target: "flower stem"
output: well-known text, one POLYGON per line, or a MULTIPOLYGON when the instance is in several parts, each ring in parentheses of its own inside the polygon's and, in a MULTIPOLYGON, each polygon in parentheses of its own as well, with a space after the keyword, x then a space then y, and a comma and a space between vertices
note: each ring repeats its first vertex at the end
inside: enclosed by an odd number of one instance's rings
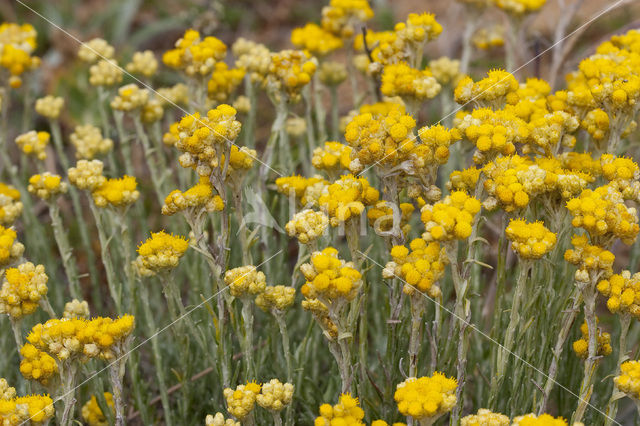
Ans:
POLYGON ((244 327, 243 345, 244 361, 245 361, 246 381, 250 381, 256 379, 255 368, 253 361, 253 350, 252 346, 253 342, 253 324, 254 320, 253 311, 253 303, 251 299, 242 298, 242 315, 244 327))
POLYGON ((55 239, 59 249, 64 269, 70 284, 70 292, 73 298, 80 300, 82 300, 82 293, 79 281, 79 278, 77 266, 75 262, 72 258, 73 254, 68 238, 67 234, 64 229, 60 215, 60 210, 56 202, 54 201, 49 203, 49 212, 55 239))
MULTIPOLYGON (((631 321, 630 315, 626 314, 622 314, 620 318, 620 328, 621 326, 619 341, 619 350, 616 371, 616 375, 619 375, 621 370, 621 365, 627 358, 627 343, 626 343, 631 321)), ((614 386, 607 406, 606 413, 605 426, 611 426, 615 420, 618 408, 618 399, 617 394, 619 394, 615 385, 614 386)))

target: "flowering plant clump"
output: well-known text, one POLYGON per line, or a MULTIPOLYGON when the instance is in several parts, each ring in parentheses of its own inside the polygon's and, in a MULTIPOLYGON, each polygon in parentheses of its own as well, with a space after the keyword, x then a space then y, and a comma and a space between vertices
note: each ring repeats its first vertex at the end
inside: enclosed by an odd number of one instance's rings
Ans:
POLYGON ((155 274, 162 271, 175 268, 189 246, 189 240, 182 237, 172 235, 162 231, 155 233, 151 233, 151 237, 149 238, 138 247, 138 252, 139 256, 137 260, 141 267, 155 274))
POLYGON ((452 409, 456 402, 455 390, 457 385, 455 379, 451 379, 438 372, 430 377, 410 378, 399 384, 395 390, 394 398, 398 406, 398 410, 404 415, 411 417, 418 421, 429 418, 431 422, 452 409))
POLYGON ((27 261, 15 268, 8 268, 5 272, 5 276, 0 293, 0 313, 7 314, 13 318, 18 319, 35 311, 39 305, 41 299, 47 295, 48 289, 47 285, 48 277, 45 273, 45 269, 43 265, 35 265, 27 261))

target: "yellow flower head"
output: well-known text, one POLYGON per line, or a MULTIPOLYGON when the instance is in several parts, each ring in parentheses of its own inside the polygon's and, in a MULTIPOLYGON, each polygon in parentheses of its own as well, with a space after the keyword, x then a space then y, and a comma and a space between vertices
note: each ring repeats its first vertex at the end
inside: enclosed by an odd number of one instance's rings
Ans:
POLYGON ((233 54, 236 59, 236 66, 245 70, 249 76, 252 83, 264 83, 271 63, 271 54, 268 48, 262 44, 245 39, 241 37, 233 44, 232 49, 233 54))
POLYGON ((16 391, 14 387, 9 386, 9 385, 6 379, 2 378, 0 378, 0 400, 6 401, 11 399, 15 397, 16 395, 16 391))
POLYGON ((456 85, 462 76, 460 73, 460 61, 443 56, 443 57, 429 61, 428 68, 431 72, 431 73, 441 85, 456 85))
POLYGON ((346 66, 342 62, 328 61, 323 61, 320 65, 318 72, 318 77, 320 81, 326 86, 334 88, 338 86, 347 79, 348 75, 348 71, 346 66))
POLYGON ((145 77, 152 77, 156 72, 158 68, 158 62, 153 51, 149 50, 139 51, 134 53, 130 62, 125 67, 128 72, 141 75, 145 77))
POLYGON ((346 39, 352 38, 359 30, 362 24, 373 17, 374 13, 367 0, 331 0, 329 4, 322 9, 322 18, 321 22, 322 28, 339 37, 346 39))
POLYGON ((14 268, 8 268, 5 273, 5 277, 0 292, 0 313, 9 315, 12 319, 19 319, 34 312, 39 305, 41 299, 46 296, 48 289, 47 284, 48 278, 43 265, 35 265, 29 262, 25 262, 14 268))
POLYGON ((441 373, 435 372, 433 376, 416 378, 412 377, 397 385, 396 391, 394 397, 401 414, 412 417, 416 420, 430 419, 434 420, 452 409, 456 402, 456 397, 455 393, 457 385, 456 380, 448 378, 441 373))
POLYGON ((456 190, 457 191, 463 191, 469 193, 473 192, 475 188, 480 175, 481 170, 475 167, 471 167, 466 169, 453 171, 449 177, 449 181, 446 186, 450 191, 456 190))
POLYGON ((396 207, 395 209, 386 201, 382 200, 378 202, 367 211, 367 218, 370 225, 378 235, 388 235, 389 232, 393 230, 394 224, 398 226, 401 231, 406 235, 410 231, 410 226, 408 223, 415 208, 411 203, 401 203, 399 206, 399 211, 396 207))
POLYGON ((20 371, 25 378, 31 380, 36 380, 44 386, 46 386, 51 378, 58 374, 58 367, 54 358, 53 358, 45 352, 41 351, 31 344, 26 342, 19 351, 22 359, 20 365, 20 371))
POLYGON ((329 182, 319 176, 308 178, 300 176, 279 177, 275 182, 277 187, 278 192, 290 197, 294 197, 304 206, 317 206, 319 198, 329 186, 329 182))
POLYGON ((78 57, 83 61, 89 63, 94 63, 101 59, 113 59, 115 51, 114 47, 109 44, 106 40, 99 38, 95 38, 81 44, 78 51, 78 57))
POLYGON ((461 426, 510 426, 510 420, 508 416, 499 413, 495 413, 487 409, 479 409, 477 414, 473 414, 462 418, 461 422, 461 426))
POLYGON ((532 13, 537 11, 545 5, 546 0, 492 0, 495 5, 507 13, 517 16, 523 16, 521 15, 532 13))
POLYGON ((251 265, 246 265, 226 271, 224 277, 225 284, 229 286, 231 295, 237 298, 252 298, 263 292, 266 287, 266 278, 264 272, 258 271, 256 267, 251 265))
POLYGON ((58 119, 64 106, 65 102, 64 98, 51 95, 48 95, 44 97, 37 99, 35 105, 35 111, 42 116, 53 120, 58 119))
POLYGON ((87 190, 93 192, 102 187, 106 182, 107 178, 102 174, 104 165, 101 160, 79 160, 76 165, 68 170, 68 177, 71 184, 82 190, 87 190))
POLYGON ((632 274, 627 269, 619 274, 611 275, 608 279, 604 279, 599 282, 597 286, 598 291, 604 296, 608 298, 607 303, 608 309, 613 313, 619 313, 625 315, 631 315, 636 318, 640 318, 640 273, 632 274))
POLYGON ((285 229, 290 237, 296 237, 301 244, 308 244, 323 235, 329 224, 329 219, 326 214, 309 209, 305 209, 295 214, 293 218, 286 224, 285 229))
POLYGON ((63 314, 63 318, 83 318, 87 319, 90 315, 89 308, 87 301, 81 301, 74 299, 71 301, 66 303, 64 309, 63 314))
POLYGON ((122 76, 123 72, 115 60, 109 59, 100 59, 98 62, 91 66, 89 70, 90 74, 89 81, 92 86, 112 86, 121 82, 123 77, 122 76))
POLYGON ((383 70, 381 81, 381 91, 384 96, 399 96, 417 106, 422 101, 433 98, 440 92, 441 87, 437 80, 432 75, 431 71, 427 69, 423 70, 412 68, 405 62, 398 62, 400 63, 386 65, 383 70))
POLYGON ((454 94, 456 102, 462 105, 470 103, 479 108, 490 108, 496 110, 504 107, 506 103, 515 103, 517 99, 516 91, 518 90, 519 86, 518 82, 512 74, 504 70, 496 69, 488 72, 485 78, 475 82, 468 76, 463 78, 458 84, 455 90, 454 94))
POLYGON ((341 394, 338 403, 332 406, 329 404, 324 404, 319 407, 319 416, 315 418, 314 426, 330 426, 334 425, 355 426, 363 426, 366 424, 362 421, 364 418, 364 412, 359 405, 358 398, 354 398, 348 393, 344 394, 341 394))
POLYGON ((39 425, 43 425, 48 424, 49 420, 53 417, 55 412, 53 402, 49 395, 31 395, 22 397, 16 397, 6 400, 0 400, 0 421, 8 425, 20 425, 24 424, 39 425))
POLYGON ((47 159, 46 148, 50 140, 50 133, 43 131, 37 132, 33 130, 20 135, 15 140, 15 142, 25 155, 34 157, 40 160, 47 159))
POLYGON ((493 25, 479 29, 472 35, 472 42, 475 47, 481 50, 488 50, 504 46, 505 42, 505 34, 504 26, 500 25, 493 25))
POLYGON ((567 422, 561 417, 555 418, 548 414, 543 414, 539 416, 532 413, 522 416, 517 417, 513 419, 512 426, 567 426, 567 422))
POLYGON ((143 268, 150 271, 154 274, 175 268, 178 264, 180 259, 189 247, 189 240, 183 237, 165 233, 164 230, 156 233, 151 232, 151 237, 139 245, 137 251, 139 255, 137 261, 143 268))
POLYGON ((149 92, 147 89, 141 88, 135 84, 128 84, 118 89, 118 94, 111 102, 111 109, 128 112, 141 109, 149 100, 149 92))
POLYGON ((289 403, 290 405, 293 396, 294 388, 293 384, 289 383, 282 383, 277 379, 273 379, 268 382, 263 384, 261 388, 261 393, 256 396, 256 402, 262 407, 270 411, 278 412, 285 408, 289 403))
POLYGON ((237 386, 235 390, 230 388, 225 388, 222 395, 225 397, 229 413, 241 421, 251 413, 255 405, 257 395, 261 392, 261 386, 253 382, 251 382, 244 385, 237 386))
POLYGON ((4 68, 9 74, 8 82, 10 87, 15 88, 19 88, 22 84, 21 75, 25 72, 37 68, 40 64, 40 58, 31 55, 36 47, 36 32, 33 26, 29 24, 18 24, 5 22, 0 25, 0 67, 4 68))
POLYGON ((207 415, 205 419, 205 426, 241 426, 241 423, 234 420, 230 418, 226 420, 222 413, 218 412, 214 415, 207 415))
POLYGON ((332 33, 313 23, 308 23, 303 27, 294 29, 291 34, 291 42, 296 47, 309 52, 312 54, 320 57, 325 56, 333 51, 342 47, 343 43, 342 39, 333 35, 332 33))
MULTIPOLYGON (((575 353, 580 359, 586 359, 589 355, 588 345, 589 339, 589 331, 586 319, 581 326, 580 329, 582 337, 574 342, 572 346, 575 353)), ((611 340, 610 334, 601 330, 600 327, 596 327, 597 345, 597 355, 602 357, 610 355, 612 353, 611 340)))
POLYGON ((279 312, 283 312, 289 309, 293 305, 296 291, 294 287, 280 285, 275 286, 266 286, 263 292, 258 295, 255 300, 256 305, 265 312, 269 312, 273 310, 279 312))
POLYGON ((338 252, 335 248, 329 247, 319 252, 315 252, 311 254, 310 263, 302 264, 300 269, 305 277, 306 282, 301 289, 301 293, 307 298, 317 298, 326 304, 330 304, 353 300, 358 293, 361 287, 361 273, 356 270, 352 262, 346 262, 338 257, 338 252))
POLYGON ((138 199, 140 194, 137 190, 137 185, 136 178, 126 175, 121 178, 116 178, 108 179, 99 187, 92 192, 93 199, 96 206, 104 208, 108 206, 117 207, 125 207, 133 203, 138 199))
POLYGON ((22 212, 23 208, 23 204, 20 200, 20 192, 12 186, 0 182, 0 225, 5 226, 11 226, 17 218, 22 212))
POLYGON ((113 141, 108 138, 104 138, 99 128, 89 124, 85 125, 80 125, 75 127, 74 131, 70 136, 70 140, 76 151, 75 155, 77 159, 93 160, 96 156, 108 153, 113 147, 113 141))
POLYGON ((310 83, 311 79, 317 68, 317 61, 308 55, 305 51, 295 50, 285 50, 271 54, 266 83, 268 90, 274 94, 285 95, 294 102, 299 99, 302 88, 310 83))
POLYGON ((425 205, 421 211, 421 219, 425 226, 426 231, 422 236, 427 242, 436 241, 460 240, 468 238, 471 234, 473 221, 476 215, 480 212, 481 206, 480 202, 475 198, 461 191, 454 191, 442 201, 432 205, 425 205))
POLYGON ((444 275, 445 267, 448 261, 444 248, 441 248, 440 243, 436 242, 427 243, 424 239, 419 238, 411 241, 409 245, 409 249, 403 245, 394 246, 391 250, 391 256, 393 260, 387 264, 383 271, 383 277, 389 279, 400 277, 406 284, 403 290, 406 293, 411 295, 416 289, 422 293, 426 293, 431 297, 437 297, 441 292, 439 287, 435 284, 444 275))
POLYGON ((636 400, 640 399, 640 361, 630 360, 621 364, 621 371, 620 375, 615 377, 614 380, 615 386, 621 391, 631 398, 636 400))
POLYGON ((24 251, 24 247, 21 243, 17 241, 17 233, 13 229, 3 227, 5 226, 0 225, 0 266, 5 266, 19 259, 24 251))
POLYGON ((186 191, 174 190, 166 197, 162 209, 162 215, 172 215, 179 212, 183 212, 189 216, 196 217, 202 213, 207 212, 221 211, 224 207, 224 203, 221 197, 214 193, 210 182, 207 177, 201 177, 199 183, 190 188, 186 191))
POLYGON ((565 251, 564 260, 579 267, 575 275, 576 282, 587 283, 591 281, 591 274, 604 280, 613 274, 612 268, 615 257, 613 253, 597 245, 590 245, 587 235, 574 235, 571 240, 573 248, 565 251))
POLYGON ((211 99, 217 102, 227 102, 230 96, 243 80, 245 74, 245 70, 241 68, 230 68, 224 61, 215 63, 211 77, 207 84, 208 96, 211 99))
POLYGON ((507 237, 512 243, 512 247, 522 259, 538 259, 553 249, 556 244, 556 235, 545 227, 543 223, 538 221, 531 223, 521 219, 512 219, 509 223, 505 231, 507 237))
MULTIPOLYGON (((107 418, 99 406, 96 396, 92 395, 90 400, 85 403, 81 409, 82 419, 90 426, 108 426, 109 423, 107 418)), ((115 416, 115 407, 113 399, 113 395, 109 392, 104 392, 104 397, 109 408, 115 416)))
POLYGON ((330 218, 330 224, 334 227, 351 219, 358 218, 364 211, 366 206, 374 205, 379 200, 379 192, 371 186, 366 178, 349 175, 344 175, 328 187, 327 192, 322 194, 318 200, 318 202, 327 212, 330 218))
POLYGON ((352 148, 348 145, 342 144, 343 143, 328 141, 330 142, 325 142, 323 147, 318 147, 314 149, 311 162, 314 167, 319 170, 325 170, 329 176, 338 176, 349 169, 349 165, 351 161, 352 148))
POLYGON ((49 200, 67 192, 68 188, 68 184, 61 180, 61 176, 47 172, 31 176, 29 180, 28 191, 31 193, 44 200, 49 200))
POLYGON ((216 62, 223 60, 226 54, 227 46, 217 38, 210 36, 201 39, 200 33, 193 29, 189 29, 185 33, 175 44, 175 48, 165 52, 162 58, 163 62, 171 68, 178 69, 184 72, 189 76, 204 76, 209 74, 213 71, 216 62))

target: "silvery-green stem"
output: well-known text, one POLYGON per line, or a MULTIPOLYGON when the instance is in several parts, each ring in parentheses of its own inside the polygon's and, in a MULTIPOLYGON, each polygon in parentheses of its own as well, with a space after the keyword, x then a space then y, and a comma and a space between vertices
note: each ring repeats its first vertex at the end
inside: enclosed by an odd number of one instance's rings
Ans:
POLYGON ((139 115, 134 115, 134 121, 137 135, 142 143, 146 161, 148 168, 149 168, 152 182, 157 197, 160 204, 163 203, 165 194, 162 188, 163 181, 162 174, 158 174, 160 169, 153 155, 153 150, 148 136, 139 115))
POLYGON ((596 302, 596 297, 595 282, 591 282, 582 290, 584 301, 584 312, 585 318, 588 328, 588 356, 584 363, 584 373, 581 385, 577 408, 572 417, 571 424, 581 421, 588 405, 593 391, 593 382, 597 366, 597 349, 598 345, 597 338, 597 324, 595 312, 596 302))
POLYGON ((244 356, 246 377, 245 378, 246 381, 256 380, 255 369, 253 362, 253 323, 254 319, 253 312, 253 301, 250 299, 242 298, 242 315, 244 327, 244 335, 242 340, 243 344, 242 345, 244 356))
POLYGON ((59 249, 64 269, 70 284, 70 292, 73 298, 80 300, 82 300, 82 293, 79 281, 79 277, 76 262, 72 259, 73 253, 68 238, 67 234, 64 229, 60 215, 60 210, 55 200, 49 203, 49 211, 55 239, 59 249))
MULTIPOLYGON (((630 315, 626 314, 621 314, 620 319, 621 330, 620 331, 618 357, 616 371, 616 375, 619 375, 621 370, 621 365, 627 358, 627 343, 626 343, 631 321, 630 315)), ((617 414, 618 406, 619 392, 614 384, 607 408, 606 413, 605 426, 611 426, 615 420, 617 414)))

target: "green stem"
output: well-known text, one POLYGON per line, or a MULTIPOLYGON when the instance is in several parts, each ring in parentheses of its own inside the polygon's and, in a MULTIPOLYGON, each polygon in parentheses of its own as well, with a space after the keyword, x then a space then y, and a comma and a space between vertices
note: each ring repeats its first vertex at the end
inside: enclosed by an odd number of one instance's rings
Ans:
POLYGON ((154 157, 152 147, 148 136, 139 115, 135 115, 134 120, 137 135, 143 146, 146 162, 149 169, 154 190, 160 204, 162 204, 164 200, 164 192, 162 188, 163 182, 162 177, 158 175, 159 168, 158 163, 154 157))
POLYGON ((421 293, 415 291, 410 298, 411 306, 411 331, 409 343, 409 349, 408 351, 410 363, 409 368, 409 377, 417 377, 418 361, 419 352, 420 348, 421 332, 422 319, 425 309, 425 299, 421 293))
POLYGON ((120 315, 124 313, 122 309, 122 287, 118 280, 117 280, 109 247, 110 238, 107 238, 105 227, 102 218, 101 213, 98 208, 91 199, 90 205, 98 231, 99 239, 101 247, 101 258, 106 272, 108 285, 111 297, 113 300, 116 308, 116 312, 120 315))
POLYGON ((598 345, 597 338, 597 324, 595 311, 596 305, 596 297, 595 282, 591 282, 582 290, 584 301, 584 312, 585 318, 588 328, 588 356, 584 363, 584 373, 580 389, 578 405, 572 417, 571 425, 576 422, 581 422, 593 392, 593 385, 597 364, 597 349, 598 345))
POLYGON ((59 249, 64 269, 70 284, 70 292, 73 298, 80 300, 82 300, 82 291, 80 285, 78 271, 76 263, 72 258, 73 252, 69 242, 68 236, 64 228, 60 215, 60 210, 55 200, 49 203, 49 211, 55 239, 59 249))
MULTIPOLYGON (((627 343, 626 343, 631 321, 631 316, 627 314, 623 314, 620 318, 620 328, 621 326, 619 341, 619 350, 616 371, 616 375, 619 375, 621 370, 621 365, 627 358, 627 343)), ((605 426, 611 426, 615 420, 617 414, 618 406, 619 392, 614 385, 607 407, 606 413, 605 426)))
POLYGON ((255 368, 253 358, 253 324, 254 320, 253 309, 253 301, 250 299, 242 298, 242 316, 244 327, 244 333, 242 345, 244 356, 246 380, 248 382, 256 379, 255 368))

